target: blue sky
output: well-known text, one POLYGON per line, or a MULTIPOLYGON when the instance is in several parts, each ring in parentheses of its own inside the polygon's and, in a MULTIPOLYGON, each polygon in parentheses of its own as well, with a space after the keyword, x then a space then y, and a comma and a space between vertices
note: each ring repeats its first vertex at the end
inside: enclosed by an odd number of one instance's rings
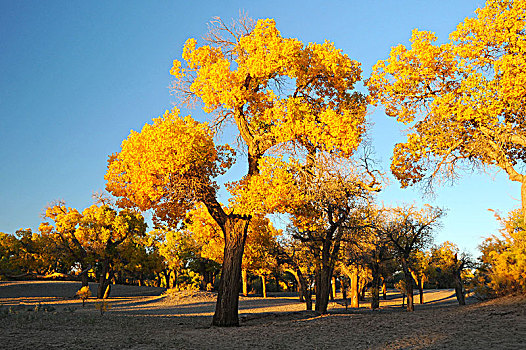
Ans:
MULTIPOLYGON (((108 155, 119 150, 120 143, 132 129, 139 130, 144 124, 173 106, 175 99, 168 88, 171 82, 169 71, 173 59, 180 58, 183 44, 190 37, 200 37, 205 34, 208 21, 216 15, 230 21, 243 9, 253 18, 274 18, 283 36, 297 38, 306 43, 330 40, 352 58, 361 62, 366 79, 377 60, 386 58, 391 47, 408 41, 412 29, 431 30, 443 42, 458 23, 484 5, 482 1, 421 1, 303 1, 95 1, 83 2, 61 1, 0 1, 0 160, 0 231, 11 233, 20 228, 37 229, 45 205, 60 198, 80 210, 92 204, 91 193, 105 188, 104 177, 108 155)), ((482 238, 496 233, 498 226, 489 208, 506 212, 519 205, 520 187, 501 173, 468 174, 452 187, 440 187, 434 199, 423 198, 417 189, 401 190, 395 179, 379 198, 387 204, 418 203, 428 202, 449 209, 435 241, 449 240, 474 253, 482 238)), ((402 141, 401 127, 378 107, 371 110, 372 134, 377 154, 385 170, 389 170, 389 161, 394 143, 402 141)), ((200 109, 188 111, 200 121, 208 118, 200 109)), ((234 178, 240 174, 242 163, 231 173, 234 178)))

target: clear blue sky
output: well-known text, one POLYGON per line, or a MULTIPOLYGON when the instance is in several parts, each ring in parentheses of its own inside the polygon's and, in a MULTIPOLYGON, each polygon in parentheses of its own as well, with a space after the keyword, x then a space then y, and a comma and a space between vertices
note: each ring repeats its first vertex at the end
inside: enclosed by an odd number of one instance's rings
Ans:
MULTIPOLYGON (((206 31, 206 23, 215 15, 229 20, 245 9, 252 18, 274 18, 283 36, 295 37, 305 42, 332 41, 352 58, 362 62, 365 79, 369 76, 372 66, 377 60, 386 58, 391 47, 408 41, 413 28, 434 31, 442 42, 457 24, 485 4, 476 0, 406 1, 244 1, 0 1, 0 192, 0 231, 11 233, 20 228, 38 228, 43 210, 47 203, 60 199, 81 210, 92 204, 91 193, 105 188, 104 177, 108 155, 118 150, 122 140, 127 137, 131 129, 140 130, 141 126, 171 107, 175 101, 168 87, 172 81, 169 72, 173 59, 180 57, 184 42, 190 37, 201 37, 206 31)), ((498 226, 488 208, 497 209, 504 213, 519 205, 519 186, 500 174, 467 175, 453 187, 441 187, 435 200, 422 199, 418 190, 401 190, 395 179, 379 198, 387 204, 418 201, 450 208, 435 241, 449 240, 474 253, 482 238, 496 232, 498 226)), ((370 115, 375 124, 372 133, 377 154, 387 171, 394 143, 403 140, 398 124, 377 108, 370 115)), ((207 117, 201 110, 192 110, 192 114, 201 121, 207 117)))

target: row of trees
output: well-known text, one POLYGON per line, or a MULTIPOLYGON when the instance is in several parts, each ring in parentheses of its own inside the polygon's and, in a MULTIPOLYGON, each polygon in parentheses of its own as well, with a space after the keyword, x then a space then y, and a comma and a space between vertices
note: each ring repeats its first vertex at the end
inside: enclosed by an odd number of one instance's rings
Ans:
MULTIPOLYGON (((19 230, 15 236, 2 234, 0 269, 4 277, 16 278, 28 273, 43 274, 76 274, 82 281, 83 286, 88 286, 88 279, 97 276, 99 281, 99 299, 109 295, 109 282, 149 284, 171 288, 181 284, 198 286, 202 289, 211 289, 222 262, 224 239, 218 226, 212 219, 204 207, 198 206, 188 214, 180 230, 156 229, 146 233, 143 218, 134 213, 119 212, 106 203, 94 205, 81 213, 58 202, 46 210, 46 217, 54 221, 42 223, 38 234, 27 230, 19 230)), ((358 302, 359 291, 363 291, 368 284, 371 289, 374 309, 379 306, 379 280, 391 280, 397 271, 402 270, 408 286, 417 285, 422 291, 424 279, 435 280, 442 287, 452 285, 443 283, 434 275, 441 269, 440 278, 446 278, 452 273, 446 273, 455 248, 449 245, 425 253, 421 250, 431 239, 431 231, 442 214, 440 210, 429 207, 419 211, 412 207, 376 210, 373 222, 366 218, 373 217, 370 206, 353 212, 353 218, 340 228, 338 234, 328 239, 324 232, 302 231, 291 225, 285 234, 275 229, 267 218, 260 215, 251 220, 242 266, 243 295, 248 293, 247 274, 256 275, 262 278, 262 292, 265 297, 265 280, 268 275, 282 276, 288 272, 295 278, 301 299, 306 302, 307 309, 312 309, 312 287, 317 291, 317 311, 326 312, 331 279, 334 289, 336 277, 343 290, 353 285, 351 298, 358 302), (324 239, 330 241, 331 250, 320 246, 318 242, 324 239), (327 278, 320 278, 325 268, 330 270, 327 278), (314 235, 322 233, 322 237, 314 235)), ((412 310, 412 296, 407 306, 412 310)))

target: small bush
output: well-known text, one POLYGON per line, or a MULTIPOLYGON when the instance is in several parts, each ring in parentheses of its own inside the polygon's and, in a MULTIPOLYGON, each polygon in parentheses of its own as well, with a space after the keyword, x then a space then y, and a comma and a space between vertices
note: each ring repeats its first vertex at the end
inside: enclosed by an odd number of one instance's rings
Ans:
POLYGON ((83 306, 83 308, 85 304, 85 300, 89 298, 91 296, 91 292, 88 286, 83 286, 78 292, 77 290, 76 296, 77 296, 82 299, 83 306))

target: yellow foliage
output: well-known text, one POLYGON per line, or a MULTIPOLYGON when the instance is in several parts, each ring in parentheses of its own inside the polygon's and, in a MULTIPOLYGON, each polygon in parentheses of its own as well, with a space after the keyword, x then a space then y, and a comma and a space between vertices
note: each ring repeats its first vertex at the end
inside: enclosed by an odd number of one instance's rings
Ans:
POLYGON ((153 120, 153 125, 146 124, 140 133, 132 131, 128 139, 124 140, 120 152, 112 155, 109 160, 108 171, 105 177, 107 190, 120 198, 119 204, 127 206, 136 206, 142 210, 153 208, 159 217, 164 218, 171 217, 175 219, 181 218, 192 205, 192 200, 214 192, 215 184, 212 179, 227 170, 233 162, 233 152, 228 145, 215 147, 211 132, 206 124, 199 123, 190 117, 180 118, 178 109, 166 112, 163 116, 153 120))
POLYGON ((273 19, 262 19, 257 21, 255 27, 242 35, 217 40, 209 39, 208 45, 198 47, 196 39, 188 39, 183 50, 183 62, 175 60, 171 72, 176 78, 174 86, 177 92, 199 98, 204 104, 204 111, 219 113, 221 122, 229 118, 236 124, 251 153, 261 157, 268 148, 279 144, 294 143, 298 145, 309 143, 323 150, 340 152, 346 155, 351 155, 360 142, 364 128, 366 105, 362 95, 351 91, 361 75, 360 64, 335 48, 333 43, 326 41, 322 44, 310 43, 305 45, 296 39, 282 37, 273 19))
POLYGON ((486 239, 480 247, 482 254, 481 260, 490 280, 489 287, 498 295, 521 292, 526 294, 526 228, 520 210, 511 211, 507 218, 497 218, 502 222, 501 237, 493 236, 486 239))
POLYGON ((387 114, 410 126, 407 142, 396 145, 391 166, 394 175, 407 187, 427 177, 439 181, 454 179, 463 162, 470 165, 489 166, 496 165, 505 171, 511 180, 526 183, 526 176, 519 173, 516 164, 526 158, 526 119, 524 115, 526 88, 526 38, 524 34, 526 27, 526 0, 487 0, 485 7, 476 11, 476 18, 468 18, 451 34, 449 43, 437 45, 435 33, 413 30, 410 49, 400 45, 392 49, 389 58, 377 63, 367 84, 371 94, 371 102, 384 104, 387 114))

